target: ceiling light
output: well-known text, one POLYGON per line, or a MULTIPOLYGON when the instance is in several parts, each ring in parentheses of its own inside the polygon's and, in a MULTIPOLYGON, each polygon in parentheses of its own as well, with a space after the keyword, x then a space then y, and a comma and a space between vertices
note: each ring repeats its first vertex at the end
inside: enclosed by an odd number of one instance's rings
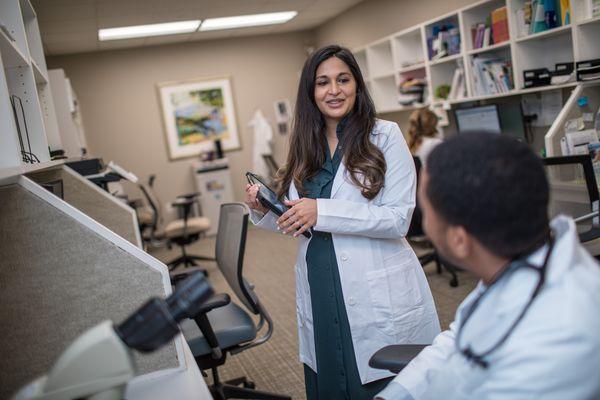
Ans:
POLYGON ((188 21, 184 21, 164 23, 144 25, 130 26, 114 28, 99 29, 98 33, 98 37, 100 41, 114 40, 123 39, 176 34, 182 33, 195 32, 198 28, 200 24, 201 20, 192 20, 188 21))
POLYGON ((200 31, 204 31, 226 29, 266 25, 279 24, 289 21, 297 15, 297 11, 290 11, 284 12, 259 14, 238 16, 218 18, 211 18, 204 20, 200 28, 200 31))

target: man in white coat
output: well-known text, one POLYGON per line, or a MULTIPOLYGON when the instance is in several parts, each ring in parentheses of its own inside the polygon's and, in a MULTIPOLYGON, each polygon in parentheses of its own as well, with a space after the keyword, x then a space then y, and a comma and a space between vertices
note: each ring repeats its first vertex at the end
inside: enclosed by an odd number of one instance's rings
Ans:
POLYGON ((469 134, 453 138, 437 147, 430 155, 419 191, 424 217, 424 229, 442 256, 455 264, 463 266, 481 279, 477 287, 460 305, 450 329, 438 335, 375 399, 429 399, 600 399, 600 266, 581 246, 573 220, 562 215, 548 222, 549 188, 541 161, 526 145, 505 136, 469 134))

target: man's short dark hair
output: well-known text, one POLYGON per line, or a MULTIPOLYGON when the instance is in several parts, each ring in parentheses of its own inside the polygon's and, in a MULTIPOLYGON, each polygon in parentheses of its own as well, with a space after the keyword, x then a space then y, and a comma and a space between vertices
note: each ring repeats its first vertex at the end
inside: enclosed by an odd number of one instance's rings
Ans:
POLYGON ((492 253, 502 257, 513 258, 524 254, 532 250, 546 239, 549 227, 548 215, 549 189, 543 165, 539 157, 525 144, 511 137, 484 133, 467 133, 449 139, 435 148, 428 158, 426 167, 429 178, 426 194, 434 210, 449 224, 462 226, 492 253))

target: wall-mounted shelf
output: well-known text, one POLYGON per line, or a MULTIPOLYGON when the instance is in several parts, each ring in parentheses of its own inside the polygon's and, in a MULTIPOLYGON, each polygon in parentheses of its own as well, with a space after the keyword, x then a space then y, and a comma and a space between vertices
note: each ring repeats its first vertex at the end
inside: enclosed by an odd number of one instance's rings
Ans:
POLYGON ((509 41, 505 41, 500 43, 468 51, 467 54, 469 55, 482 54, 480 53, 492 52, 501 49, 507 48, 511 45, 509 41))
POLYGON ((2 77, 0 81, 0 118, 1 122, 0 140, 2 144, 0 168, 0 177, 19 171, 23 172, 22 167, 28 170, 50 162, 50 150, 62 149, 61 143, 56 140, 58 130, 53 103, 51 100, 47 69, 36 13, 29 0, 1 0, 0 5, 1 26, 0 31, 0 69, 2 77))
POLYGON ((587 20, 582 20, 578 25, 582 26, 591 25, 600 24, 600 15, 599 17, 591 18, 585 19, 587 20))
POLYGON ((584 0, 571 0, 571 24, 517 38, 517 12, 524 4, 524 0, 482 0, 460 9, 399 31, 354 50, 379 112, 403 111, 398 99, 398 85, 406 78, 416 74, 427 81, 427 88, 425 102, 429 104, 453 104, 506 97, 529 93, 572 87, 578 83, 572 82, 564 84, 524 89, 523 71, 538 68, 554 69, 556 63, 571 62, 600 58, 600 46, 597 41, 600 36, 600 17, 591 18, 584 0), (471 61, 477 57, 499 59, 511 66, 513 88, 506 92, 479 95, 474 83, 474 73, 471 61), (471 28, 485 21, 491 13, 506 6, 508 40, 475 49, 471 28), (441 24, 449 24, 460 29, 460 53, 433 60, 428 60, 429 48, 428 38, 441 24), (452 84, 456 68, 463 68, 463 74, 466 85, 466 97, 446 100, 435 99, 435 88, 442 84, 452 84), (392 71, 396 72, 393 80, 392 71))
POLYGON ((18 47, 16 42, 8 37, 4 31, 0 30, 0 53, 2 57, 2 62, 5 68, 14 68, 19 66, 23 67, 28 65, 27 57, 24 55, 18 47))
POLYGON ((400 74, 409 72, 421 69, 424 69, 426 66, 427 65, 424 62, 416 64, 401 68, 398 71, 400 74))
POLYGON ((432 66, 438 65, 451 62, 461 58, 464 56, 461 53, 449 56, 448 56, 438 59, 429 61, 429 65, 432 66))
POLYGON ((518 38, 514 41, 518 43, 529 41, 536 40, 562 35, 566 35, 570 34, 572 27, 571 25, 562 26, 548 30, 528 35, 528 36, 518 38))
POLYGON ((48 82, 48 78, 44 75, 44 73, 40 67, 32 60, 31 64, 32 64, 35 80, 36 84, 46 83, 48 82))

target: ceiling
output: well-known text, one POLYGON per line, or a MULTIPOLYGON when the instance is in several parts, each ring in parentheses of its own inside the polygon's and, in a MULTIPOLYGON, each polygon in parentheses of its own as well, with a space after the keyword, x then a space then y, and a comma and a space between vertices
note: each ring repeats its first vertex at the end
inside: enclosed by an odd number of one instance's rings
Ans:
POLYGON ((32 4, 36 11, 46 55, 58 55, 184 42, 296 31, 314 28, 322 24, 363 0, 123 0, 32 0, 32 4), (99 42, 98 37, 98 29, 116 27, 209 18, 272 12, 297 11, 298 15, 290 21, 284 24, 269 26, 189 33, 185 34, 99 42))

